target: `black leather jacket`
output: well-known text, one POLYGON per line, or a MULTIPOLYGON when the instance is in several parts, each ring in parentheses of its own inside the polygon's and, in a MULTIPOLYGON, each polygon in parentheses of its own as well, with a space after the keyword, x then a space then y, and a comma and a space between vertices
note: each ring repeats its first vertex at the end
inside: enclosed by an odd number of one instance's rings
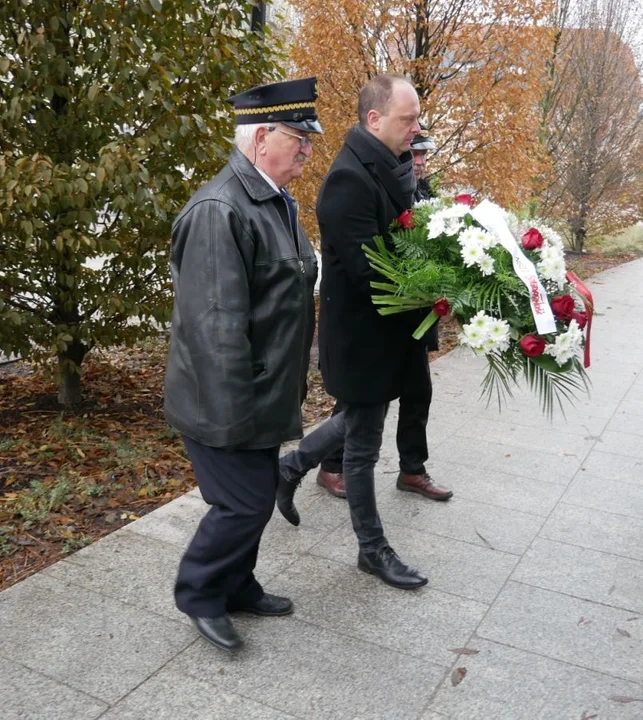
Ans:
POLYGON ((213 447, 256 449, 270 447, 302 436, 301 411, 314 326, 313 290, 318 270, 314 252, 301 226, 292 232, 285 200, 270 187, 240 150, 234 149, 224 169, 190 199, 173 224, 170 264, 175 295, 165 386, 165 417, 171 425, 190 438, 213 447))

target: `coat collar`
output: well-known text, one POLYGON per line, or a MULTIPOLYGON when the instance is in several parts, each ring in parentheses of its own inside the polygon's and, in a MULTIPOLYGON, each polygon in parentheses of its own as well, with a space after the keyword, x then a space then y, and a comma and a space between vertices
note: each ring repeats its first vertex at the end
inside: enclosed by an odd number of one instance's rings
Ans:
POLYGON ((260 202, 276 197, 279 197, 279 193, 274 190, 262 177, 250 161, 236 146, 232 151, 228 163, 230 167, 242 184, 250 197, 254 200, 260 202))
MULTIPOLYGON (((407 199, 401 189, 400 184, 390 170, 384 154, 390 151, 373 136, 374 143, 369 141, 357 128, 352 128, 348 133, 345 139, 345 143, 372 175, 381 182, 391 198, 401 211, 407 208, 407 199), (382 145, 381 152, 376 144, 382 145)), ((405 162, 408 158, 405 152, 400 159, 405 162)))

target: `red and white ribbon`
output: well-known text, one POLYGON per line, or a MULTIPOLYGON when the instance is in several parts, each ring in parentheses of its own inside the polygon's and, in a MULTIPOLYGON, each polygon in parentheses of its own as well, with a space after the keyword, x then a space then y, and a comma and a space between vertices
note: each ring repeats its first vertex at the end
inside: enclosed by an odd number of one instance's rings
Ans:
POLYGON ((587 318, 585 333, 584 364, 585 369, 591 365, 590 351, 590 344, 591 330, 594 306, 593 296, 591 292, 575 273, 571 271, 566 271, 566 278, 569 283, 580 296, 584 305, 587 318))
POLYGON ((523 253, 506 222, 502 209, 494 203, 485 199, 469 212, 474 219, 495 236, 512 257, 514 270, 529 290, 531 308, 537 330, 540 335, 557 332, 556 323, 545 291, 539 279, 534 265, 523 253))

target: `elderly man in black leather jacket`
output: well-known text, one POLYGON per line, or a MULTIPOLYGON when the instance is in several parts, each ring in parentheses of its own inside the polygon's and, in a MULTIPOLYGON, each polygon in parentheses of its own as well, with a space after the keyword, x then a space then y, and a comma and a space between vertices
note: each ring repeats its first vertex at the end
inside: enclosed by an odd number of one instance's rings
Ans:
POLYGON ((231 98, 237 121, 236 146, 223 170, 192 197, 177 217, 172 230, 171 270, 175 295, 165 388, 165 411, 168 422, 182 434, 204 500, 211 505, 181 561, 175 588, 176 605, 193 620, 198 632, 215 646, 232 652, 243 644, 227 614, 239 610, 259 615, 284 615, 293 611, 290 599, 267 594, 253 575, 260 539, 273 511, 278 480, 279 444, 302 436, 301 410, 314 326, 313 289, 318 271, 314 251, 297 219, 297 207, 284 187, 301 173, 311 153, 311 133, 322 132, 315 113, 315 77, 256 87, 231 98))

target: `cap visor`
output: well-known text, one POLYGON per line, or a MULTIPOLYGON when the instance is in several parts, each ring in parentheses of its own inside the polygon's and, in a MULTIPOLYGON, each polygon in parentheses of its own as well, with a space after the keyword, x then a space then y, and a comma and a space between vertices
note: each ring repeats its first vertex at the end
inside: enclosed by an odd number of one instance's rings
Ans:
POLYGON ((323 130, 321 125, 318 121, 314 120, 304 120, 299 122, 289 121, 279 121, 283 124, 298 130, 305 132, 323 134, 323 130))
POLYGON ((431 141, 425 141, 416 143, 412 143, 410 149, 413 150, 422 150, 420 151, 429 150, 435 150, 435 144, 431 141))

